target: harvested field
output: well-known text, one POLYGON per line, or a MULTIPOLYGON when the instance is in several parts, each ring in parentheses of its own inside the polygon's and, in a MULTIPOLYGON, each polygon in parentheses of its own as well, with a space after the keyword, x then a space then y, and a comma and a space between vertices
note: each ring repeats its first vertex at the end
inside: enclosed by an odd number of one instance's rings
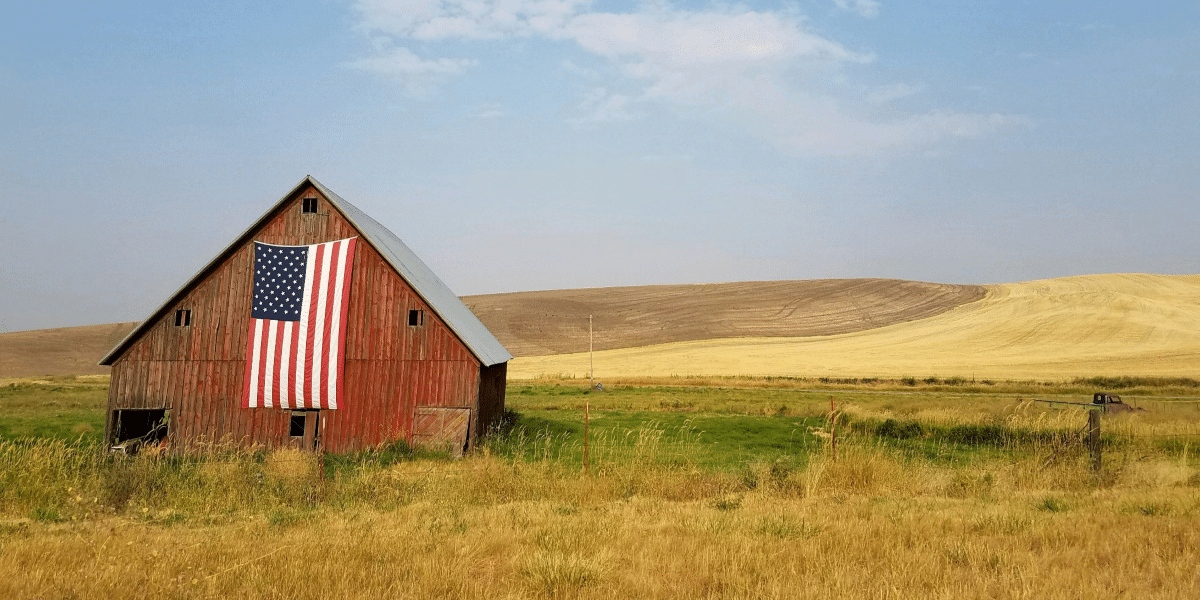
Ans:
MULTIPOLYGON (((596 349, 626 348, 665 342, 751 336, 810 336, 852 332, 932 316, 984 296, 982 287, 949 285, 882 279, 857 279, 628 287, 526 292, 463 297, 464 301, 515 356, 530 356, 587 350, 589 314, 595 314, 596 349)), ((114 324, 5 333, 0 334, 0 377, 106 374, 108 369, 95 363, 129 332, 137 323, 114 324)))
MULTIPOLYGON (((518 358, 509 365, 510 378, 533 378, 541 375, 587 377, 587 315, 595 315, 596 372, 599 377, 660 377, 682 375, 734 375, 818 377, 959 377, 983 379, 1064 379, 1094 376, 1196 377, 1200 339, 1200 276, 1125 275, 1086 276, 982 287, 944 285, 881 279, 766 282, 678 286, 655 286, 531 292, 464 297, 466 303, 518 358)), ((107 373, 94 363, 133 327, 132 323, 0 334, 0 377, 107 373)))
POLYGON ((788 281, 623 287, 525 292, 463 297, 464 302, 515 356, 534 356, 586 351, 588 347, 588 316, 594 315, 594 343, 597 350, 628 348, 673 342, 727 338, 824 336, 867 330, 938 315, 957 306, 982 299, 986 293, 982 286, 952 285, 885 279, 841 279, 831 280, 788 281))
MULTIPOLYGON (((860 377, 957 376, 969 378, 1061 380, 1074 377, 1132 375, 1167 377, 1195 377, 1200 345, 1200 276, 1118 274, 1075 277, 987 287, 986 298, 925 319, 840 335, 810 337, 719 339, 664 344, 596 353, 596 377, 656 377, 690 374, 860 377)), ((510 378, 532 378, 544 375, 588 376, 587 352, 569 355, 519 358, 509 365, 510 378)))
POLYGON ((109 368, 97 365, 101 357, 132 331, 137 322, 23 331, 0 334, 0 377, 31 377, 51 375, 82 375, 109 374, 109 368))

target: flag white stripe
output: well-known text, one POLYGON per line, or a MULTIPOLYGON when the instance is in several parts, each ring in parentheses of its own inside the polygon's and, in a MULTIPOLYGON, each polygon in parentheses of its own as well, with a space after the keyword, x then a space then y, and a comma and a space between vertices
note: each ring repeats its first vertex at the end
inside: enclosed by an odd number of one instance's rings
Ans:
POLYGON ((314 270, 314 262, 312 258, 316 246, 308 246, 309 258, 305 264, 306 276, 301 299, 302 307, 297 323, 299 328, 298 345, 296 352, 297 359, 295 388, 296 408, 306 408, 307 391, 305 387, 305 376, 308 371, 306 367, 307 345, 309 312, 312 304, 307 300, 310 296, 314 270))
POLYGON ((289 376, 292 370, 293 359, 291 353, 292 334, 295 323, 291 321, 281 322, 282 346, 278 396, 280 407, 286 409, 290 408, 289 390, 287 385, 289 376))
POLYGON ((279 321, 269 320, 267 328, 267 344, 265 360, 266 362, 266 375, 264 379, 264 388, 263 395, 265 407, 273 407, 275 398, 273 394, 274 382, 274 372, 276 340, 279 321))
POLYGON ((252 344, 253 354, 249 359, 252 364, 249 391, 250 397, 249 402, 249 406, 254 407, 259 407, 258 386, 260 375, 259 367, 260 365, 260 354, 262 330, 263 324, 261 320, 254 319, 254 326, 255 326, 252 344))

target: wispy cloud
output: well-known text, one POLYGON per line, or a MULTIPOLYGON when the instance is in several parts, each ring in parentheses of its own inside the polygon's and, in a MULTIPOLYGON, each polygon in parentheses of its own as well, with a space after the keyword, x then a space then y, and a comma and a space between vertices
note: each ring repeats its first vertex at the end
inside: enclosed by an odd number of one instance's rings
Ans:
POLYGON ((608 122, 616 122, 633 120, 634 116, 630 110, 631 106, 631 100, 628 96, 609 92, 606 88, 594 88, 579 106, 584 116, 570 119, 571 124, 577 125, 588 126, 608 122))
POLYGON ((873 0, 834 0, 834 3, 841 9, 854 12, 862 17, 871 18, 878 16, 881 6, 880 2, 873 0))
MULTIPOLYGON (((1024 122, 1018 117, 945 111, 883 119, 850 113, 833 89, 848 67, 868 65, 876 59, 872 52, 857 51, 808 29, 802 16, 792 11, 757 11, 741 6, 716 5, 702 10, 680 9, 666 2, 641 4, 629 12, 602 12, 581 0, 360 0, 361 29, 370 36, 385 35, 402 42, 461 42, 534 38, 567 43, 611 65, 610 73, 598 79, 594 71, 586 70, 590 90, 579 104, 580 115, 569 120, 574 124, 593 126, 600 123, 633 120, 653 105, 735 121, 789 154, 851 154, 876 152, 888 148, 934 144, 943 139, 976 137, 1024 122)), ((410 96, 428 95, 430 89, 476 64, 467 58, 421 59, 403 47, 353 63, 354 67, 401 79, 410 96)), ((916 87, 898 84, 867 93, 868 104, 881 105, 921 90, 916 87)), ((839 7, 869 17, 877 16, 880 4, 872 0, 835 0, 839 7)))
POLYGON ((348 66, 357 70, 378 74, 397 80, 403 87, 407 95, 419 98, 429 97, 448 80, 463 73, 470 67, 476 64, 475 60, 446 58, 422 59, 405 47, 398 47, 380 53, 375 56, 350 62, 348 66))

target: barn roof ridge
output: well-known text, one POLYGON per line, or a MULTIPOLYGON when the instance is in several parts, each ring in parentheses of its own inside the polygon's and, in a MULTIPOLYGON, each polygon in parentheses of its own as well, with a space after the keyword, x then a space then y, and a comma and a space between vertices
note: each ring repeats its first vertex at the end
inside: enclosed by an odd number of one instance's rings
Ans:
POLYGON ((337 209, 403 278, 481 362, 486 367, 509 361, 513 356, 449 288, 397 235, 309 175, 303 179, 226 247, 194 274, 159 307, 100 360, 99 364, 108 365, 135 340, 160 319, 163 313, 202 276, 233 253, 253 235, 280 206, 289 200, 306 185, 311 185, 330 201, 337 209))

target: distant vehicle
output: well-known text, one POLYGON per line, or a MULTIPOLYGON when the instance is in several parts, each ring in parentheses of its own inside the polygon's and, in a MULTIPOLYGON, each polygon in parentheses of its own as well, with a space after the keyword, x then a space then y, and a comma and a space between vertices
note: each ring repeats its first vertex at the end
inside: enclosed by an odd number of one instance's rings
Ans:
POLYGON ((1113 413, 1130 412, 1143 409, 1136 409, 1124 403, 1119 395, 1101 392, 1096 392, 1093 397, 1093 404, 1102 406, 1104 411, 1113 413))

